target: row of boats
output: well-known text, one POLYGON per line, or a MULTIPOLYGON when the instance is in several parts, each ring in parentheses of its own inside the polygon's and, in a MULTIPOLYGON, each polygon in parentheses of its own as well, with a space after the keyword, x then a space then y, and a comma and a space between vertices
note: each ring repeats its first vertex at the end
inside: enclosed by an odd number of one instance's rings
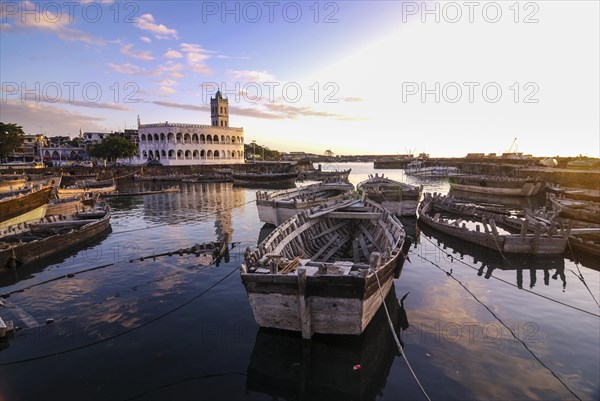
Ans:
MULTIPOLYGON (((261 327, 300 331, 304 339, 316 334, 361 334, 389 292, 394 278, 399 276, 412 240, 407 234, 399 218, 417 215, 420 222, 436 231, 474 245, 492 250, 503 256, 526 255, 536 257, 547 255, 560 255, 571 249, 600 256, 600 208, 597 203, 556 197, 553 193, 548 195, 549 206, 534 210, 518 210, 494 204, 479 204, 440 194, 423 193, 423 187, 400 182, 375 174, 357 185, 357 192, 349 182, 326 182, 295 189, 271 192, 257 191, 256 198, 259 219, 265 223, 277 226, 254 250, 247 249, 240 273, 256 320, 261 327)), ((545 184, 537 179, 505 179, 481 177, 452 177, 450 185, 463 191, 510 196, 535 196, 545 184)))
POLYGON ((25 265, 44 260, 55 255, 69 252, 82 245, 93 240, 110 227, 110 208, 97 202, 99 195, 116 192, 116 184, 114 180, 100 181, 90 178, 75 181, 67 187, 61 187, 62 176, 56 178, 32 180, 22 177, 0 180, 0 269, 6 268, 15 269, 25 265))

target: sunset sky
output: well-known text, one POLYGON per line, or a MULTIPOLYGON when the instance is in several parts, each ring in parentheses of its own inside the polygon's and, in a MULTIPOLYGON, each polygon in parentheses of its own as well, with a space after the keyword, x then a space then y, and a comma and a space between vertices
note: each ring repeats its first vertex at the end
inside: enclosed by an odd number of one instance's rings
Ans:
POLYGON ((330 148, 335 154, 392 154, 423 151, 435 156, 462 156, 469 152, 502 153, 517 137, 518 151, 540 155, 600 155, 600 59, 599 1, 476 2, 444 2, 356 1, 318 2, 84 1, 72 2, 2 1, 0 27, 1 122, 21 124, 28 134, 75 135, 82 131, 108 131, 136 127, 138 114, 142 123, 171 122, 210 124, 209 99, 218 86, 230 102, 230 126, 244 127, 246 143, 254 140, 273 149, 320 153, 330 148))

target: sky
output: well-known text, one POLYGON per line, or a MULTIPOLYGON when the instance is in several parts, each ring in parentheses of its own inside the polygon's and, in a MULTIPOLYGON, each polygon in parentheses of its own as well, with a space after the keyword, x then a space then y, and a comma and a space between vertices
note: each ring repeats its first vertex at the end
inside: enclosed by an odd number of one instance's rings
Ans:
POLYGON ((499 154, 510 149, 540 156, 600 156, 600 1, 501 1, 493 2, 321 1, 227 1, 1 1, 0 12, 0 122, 21 124, 27 134, 78 135, 80 131, 108 132, 137 127, 138 115, 142 124, 164 122, 210 124, 209 100, 219 88, 230 101, 230 127, 243 127, 245 139, 282 151, 302 151, 322 154, 329 149, 335 154, 397 154, 426 152, 433 156, 463 156, 470 152, 499 154))

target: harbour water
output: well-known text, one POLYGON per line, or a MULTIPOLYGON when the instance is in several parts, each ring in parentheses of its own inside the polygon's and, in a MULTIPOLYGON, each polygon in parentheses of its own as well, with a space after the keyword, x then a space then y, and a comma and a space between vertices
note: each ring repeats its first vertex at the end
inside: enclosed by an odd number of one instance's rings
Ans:
MULTIPOLYGON (((233 188, 230 183, 178 184, 146 182, 122 184, 119 191, 157 190, 180 184, 181 192, 107 199, 113 211, 111 232, 88 247, 44 266, 23 267, 17 274, 0 271, 0 293, 8 308, 0 308, 0 314, 7 321, 13 313, 21 328, 14 337, 0 343, 0 400, 106 400, 197 399, 250 400, 276 399, 379 400, 420 400, 425 398, 404 358, 400 354, 381 310, 361 338, 317 336, 310 344, 302 341, 299 334, 259 329, 256 325, 238 271, 246 247, 253 246, 270 231, 258 221, 253 189, 233 188), (193 255, 180 255, 176 250, 223 238, 227 234, 233 243, 228 260, 212 265, 193 255), (155 256, 172 251, 172 256, 155 256)), ((600 322, 598 261, 576 263, 569 257, 509 258, 416 227, 407 220, 407 231, 416 238, 407 262, 386 303, 412 370, 431 400, 578 400, 600 399, 600 322)), ((448 193, 447 179, 416 179, 405 176, 401 170, 374 170, 369 162, 322 167, 352 168, 350 179, 354 185, 374 172, 411 183, 423 184, 426 191, 448 193)))

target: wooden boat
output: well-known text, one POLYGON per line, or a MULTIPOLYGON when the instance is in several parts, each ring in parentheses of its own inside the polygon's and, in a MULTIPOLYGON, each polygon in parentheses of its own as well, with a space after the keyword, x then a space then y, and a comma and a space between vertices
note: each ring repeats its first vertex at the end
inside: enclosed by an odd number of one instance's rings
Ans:
POLYGON ((581 201, 562 198, 558 198, 553 194, 548 194, 547 196, 555 210, 558 211, 560 216, 566 217, 577 220, 600 224, 600 203, 588 201, 581 201))
POLYGON ((237 186, 255 188, 291 188, 295 187, 299 172, 282 172, 284 173, 272 172, 259 173, 253 172, 232 172, 231 176, 233 180, 233 185, 237 186))
POLYGON ((299 180, 329 181, 348 181, 351 169, 343 170, 322 170, 319 164, 319 169, 315 169, 307 171, 301 171, 299 175, 299 180))
POLYGON ((420 177, 447 177, 452 175, 456 175, 460 174, 460 170, 456 167, 452 166, 442 166, 438 165, 430 166, 424 166, 423 161, 419 160, 414 160, 406 165, 405 169, 404 167, 405 174, 420 177))
POLYGON ((101 194, 99 195, 114 193, 117 189, 116 184, 114 180, 110 179, 111 180, 98 181, 91 183, 87 183, 67 188, 57 188, 57 194, 58 198, 67 198, 77 196, 82 196, 86 194, 101 194))
POLYGON ((32 189, 28 192, 7 198, 0 199, 0 229, 16 224, 30 220, 34 220, 44 217, 51 194, 54 188, 52 182, 48 185, 32 189))
POLYGON ((354 189, 352 184, 345 182, 328 182, 324 183, 313 184, 295 189, 277 191, 270 193, 263 191, 256 192, 256 202, 260 221, 274 225, 278 225, 304 210, 332 200, 341 198, 354 189))
POLYGON ((87 196, 68 198, 50 200, 46 212, 46 216, 59 215, 72 215, 93 208, 98 199, 98 195, 85 195, 87 196))
POLYGON ((544 185, 543 181, 536 179, 523 179, 504 177, 498 177, 476 176, 468 175, 470 176, 458 176, 449 178, 449 182, 452 189, 463 191, 504 196, 527 196, 525 197, 535 196, 544 185))
POLYGON ((577 200, 589 201, 600 202, 600 190, 563 187, 547 187, 547 192, 552 193, 560 197, 564 197, 577 200))
POLYGON ((256 321, 260 326, 301 332, 303 338, 310 339, 313 333, 358 335, 363 332, 382 303, 381 289, 385 298, 392 285, 394 276, 399 276, 410 243, 398 218, 376 203, 368 200, 363 202, 349 198, 334 201, 303 211, 277 227, 254 251, 246 250, 245 261, 241 266, 241 274, 256 321))
POLYGON ((109 206, 105 206, 102 210, 93 214, 85 213, 68 216, 51 216, 35 222, 24 223, 4 229, 0 234, 0 268, 8 267, 14 268, 64 252, 68 251, 93 239, 109 227, 111 214, 109 206))
POLYGON ((357 190, 364 193, 367 198, 380 204, 393 213, 398 216, 415 216, 418 203, 420 199, 423 187, 421 186, 416 186, 404 183, 387 178, 382 175, 369 175, 369 179, 363 181, 357 185, 357 190))
POLYGON ((13 178, 5 180, 3 179, 0 180, 0 193, 12 192, 13 191, 20 190, 25 188, 27 184, 27 178, 23 177, 24 178, 13 178))
POLYGON ((545 232, 542 224, 535 224, 533 233, 529 232, 529 220, 524 220, 519 233, 501 232, 494 219, 481 218, 479 223, 468 222, 475 230, 467 228, 466 221, 461 218, 455 219, 444 219, 441 214, 444 210, 442 206, 446 197, 427 193, 419 208, 419 220, 437 230, 469 242, 504 253, 528 254, 539 255, 560 254, 564 252, 567 244, 567 232, 562 235, 545 232))

